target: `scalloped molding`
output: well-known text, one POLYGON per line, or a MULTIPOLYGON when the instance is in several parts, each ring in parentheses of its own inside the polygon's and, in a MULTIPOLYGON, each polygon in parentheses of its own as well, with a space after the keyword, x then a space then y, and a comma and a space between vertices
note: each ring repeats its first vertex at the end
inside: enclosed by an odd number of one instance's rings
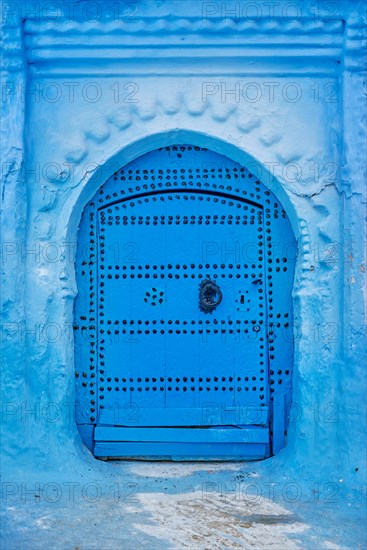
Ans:
POLYGON ((306 58, 309 62, 308 73, 332 72, 338 69, 329 62, 340 60, 344 43, 345 23, 342 18, 320 18, 304 15, 297 19, 276 17, 241 18, 237 20, 230 18, 196 16, 192 17, 176 15, 156 16, 139 13, 137 18, 121 22, 101 20, 94 22, 75 20, 71 21, 60 18, 54 21, 36 20, 27 20, 25 26, 25 44, 32 74, 39 77, 74 75, 78 74, 100 76, 131 74, 179 74, 184 75, 196 70, 199 74, 255 74, 252 60, 257 59, 257 71, 273 74, 285 73, 298 74, 296 59, 306 58), (140 63, 132 66, 131 59, 140 59, 140 63), (213 61, 209 64, 205 61, 206 56, 213 61))

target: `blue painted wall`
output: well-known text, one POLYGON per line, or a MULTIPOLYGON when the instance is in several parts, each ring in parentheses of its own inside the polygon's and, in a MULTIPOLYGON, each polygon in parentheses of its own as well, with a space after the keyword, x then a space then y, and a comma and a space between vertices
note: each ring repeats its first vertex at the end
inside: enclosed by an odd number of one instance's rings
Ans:
MULTIPOLYGON (((155 148, 183 141, 211 149, 245 165, 258 166, 264 177, 264 182, 281 201, 291 221, 300 249, 294 294, 295 322, 299 331, 295 342, 294 401, 286 450, 257 467, 264 479, 294 481, 302 485, 336 483, 344 504, 362 486, 365 467, 365 426, 366 410, 364 314, 364 216, 365 186, 363 176, 363 86, 361 74, 363 14, 357 2, 338 2, 336 18, 324 6, 315 22, 313 2, 302 2, 301 29, 285 15, 278 14, 274 22, 241 20, 239 24, 218 14, 219 20, 203 16, 196 2, 138 2, 139 12, 126 33, 131 41, 151 44, 152 37, 172 43, 180 36, 182 41, 194 39, 221 41, 233 48, 231 36, 237 28, 256 44, 267 39, 267 60, 254 48, 256 81, 262 84, 275 77, 281 89, 295 80, 304 91, 303 102, 286 101, 282 94, 273 101, 237 103, 235 96, 223 102, 220 88, 212 87, 205 103, 202 94, 202 66, 179 61, 167 81, 161 79, 171 69, 165 61, 150 75, 143 61, 134 60, 134 78, 126 77, 129 60, 109 57, 100 45, 94 52, 81 50, 82 62, 61 44, 80 42, 81 18, 46 21, 42 18, 23 17, 19 9, 5 17, 4 79, 8 84, 2 104, 3 121, 2 226, 3 249, 2 412, 2 468, 8 481, 59 479, 105 479, 113 466, 99 464, 83 449, 74 418, 73 304, 76 293, 74 262, 77 229, 84 206, 104 181, 118 168, 155 148), (99 82, 103 93, 121 79, 121 87, 132 80, 140 81, 140 102, 116 104, 111 91, 98 102, 87 101, 80 95, 64 97, 24 95, 24 89, 66 76, 85 86, 90 80, 99 82), (294 60, 293 43, 302 44, 306 36, 319 48, 322 64, 302 53, 294 60), (335 177, 314 178, 309 169, 317 166, 337 171, 335 177), (315 88, 327 94, 336 91, 337 101, 315 100, 315 88), (287 175, 290 161, 303 169, 301 178, 287 175), (288 68, 288 80, 284 81, 283 63, 288 68), (154 16, 155 24, 145 20, 147 14, 154 16), (185 23, 187 14, 197 19, 185 23), (278 57, 274 55, 273 43, 277 45, 278 57), (125 73, 119 76, 119 63, 125 73), (327 88, 330 82, 338 88, 327 88)), ((106 16, 107 21, 89 21, 82 29, 95 44, 101 36, 107 41, 118 41, 119 23, 106 16)), ((228 60, 217 59, 219 76, 207 78, 219 84, 228 73, 228 60)), ((249 79, 253 65, 242 45, 237 55, 244 55, 249 79)), ((238 78, 240 67, 235 64, 228 87, 238 78)))

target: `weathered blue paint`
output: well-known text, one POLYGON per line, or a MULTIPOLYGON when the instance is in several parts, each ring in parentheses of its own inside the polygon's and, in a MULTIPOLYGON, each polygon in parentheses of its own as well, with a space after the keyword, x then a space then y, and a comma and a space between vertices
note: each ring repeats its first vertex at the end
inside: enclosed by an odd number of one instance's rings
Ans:
MULTIPOLYGON (((305 550, 326 547, 359 548, 365 525, 366 372, 365 305, 365 151, 364 4, 355 0, 324 2, 217 2, 141 0, 133 3, 136 11, 130 17, 131 3, 105 2, 88 2, 57 2, 2 2, 2 170, 1 179, 3 256, 2 261, 2 467, 5 548, 102 547, 169 547, 182 545, 182 538, 208 526, 207 518, 237 489, 225 529, 248 516, 248 502, 278 504, 307 523, 304 533, 291 533, 305 550), (285 447, 272 458, 250 463, 202 465, 100 462, 82 445, 73 414, 75 402, 74 303, 77 290, 74 265, 78 228, 84 208, 112 173, 144 154, 177 143, 190 143, 216 152, 260 173, 264 182, 286 210, 299 246, 294 287, 294 341, 293 402, 285 447), (197 492, 200 506, 206 508, 201 491, 210 484, 214 492, 204 515, 189 513, 179 527, 174 518, 181 502, 197 492), (91 483, 102 492, 91 504, 82 492, 91 483), (136 485, 136 509, 127 503, 131 483, 136 485), (157 532, 164 516, 169 517, 167 506, 172 510, 172 524, 157 532), (128 484, 116 503, 115 484, 128 484), (246 498, 248 483, 259 496, 252 501, 246 498), (124 101, 138 86, 137 103, 124 101), (159 519, 149 505, 150 498, 163 513, 159 519), (121 5, 120 17, 112 8, 121 5), (211 92, 203 101, 203 89, 211 92)), ((254 521, 251 528, 238 527, 235 542, 254 545, 284 547, 284 525, 270 526, 270 538, 264 539, 266 527, 254 521)), ((188 547, 219 545, 216 529, 213 538, 185 539, 188 547)), ((79 425, 79 430, 92 437, 93 424, 79 425)))
MULTIPOLYGON (((284 446, 290 406, 293 363, 293 337, 292 290, 297 247, 285 210, 273 194, 246 168, 223 156, 199 147, 181 144, 163 148, 147 154, 115 172, 97 192, 84 211, 80 227, 77 260, 78 295, 75 304, 77 422, 83 426, 114 426, 115 436, 92 448, 91 428, 85 441, 97 456, 151 456, 150 444, 128 445, 140 430, 120 430, 119 426, 151 427, 152 441, 162 441, 155 451, 155 456, 189 459, 205 455, 214 458, 265 458, 284 446), (169 430, 161 426, 192 427, 193 441, 180 442, 175 453, 169 430), (268 440, 255 453, 242 428, 259 433, 258 426, 267 426, 268 440), (228 432, 215 430, 206 451, 198 444, 212 426, 238 427, 228 432), (220 440, 223 433, 239 443, 243 436, 243 445, 227 446, 220 440), (207 303, 202 303, 206 288, 210 288, 207 303)), ((178 443, 183 432, 176 428, 172 441, 178 443)))

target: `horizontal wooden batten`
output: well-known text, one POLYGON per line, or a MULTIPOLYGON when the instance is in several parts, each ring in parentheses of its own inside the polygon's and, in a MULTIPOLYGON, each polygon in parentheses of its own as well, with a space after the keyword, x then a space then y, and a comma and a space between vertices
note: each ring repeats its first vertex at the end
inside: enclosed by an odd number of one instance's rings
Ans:
POLYGON ((215 458, 227 459, 242 458, 245 454, 247 459, 253 459, 264 458, 268 452, 269 446, 269 429, 256 427, 233 428, 143 428, 96 427, 94 438, 95 442, 94 451, 95 456, 115 458, 138 457, 168 459, 185 457, 186 460, 193 458, 197 460, 215 458))
POLYGON ((269 440, 269 430, 265 427, 233 427, 213 428, 215 427, 199 428, 195 427, 189 428, 155 428, 115 427, 97 427, 95 429, 94 438, 96 442, 101 441, 130 442, 169 442, 192 443, 262 443, 267 444, 269 440))
POLYGON ((268 445, 262 444, 244 443, 212 444, 204 443, 146 442, 142 443, 136 442, 96 442, 94 448, 94 456, 102 458, 124 459, 128 458, 150 460, 169 460, 188 461, 193 460, 197 461, 220 460, 243 460, 244 456, 248 460, 256 460, 266 458, 269 454, 268 445))
POLYGON ((164 426, 168 427, 173 425, 180 426, 214 426, 223 424, 234 425, 249 424, 253 426, 266 426, 268 421, 268 406, 261 407, 249 404, 248 406, 237 406, 222 408, 218 405, 207 404, 203 403, 202 407, 194 408, 155 408, 152 415, 152 409, 135 408, 105 408, 100 410, 99 419, 99 424, 112 424, 116 426, 121 426, 134 428, 152 426, 164 426), (172 418, 175 419, 173 423, 172 418))

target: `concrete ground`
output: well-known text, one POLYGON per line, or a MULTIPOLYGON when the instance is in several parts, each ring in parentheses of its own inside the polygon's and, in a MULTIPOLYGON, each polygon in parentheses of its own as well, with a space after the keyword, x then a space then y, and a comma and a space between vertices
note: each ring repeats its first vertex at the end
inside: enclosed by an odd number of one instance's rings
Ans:
POLYGON ((116 550, 161 549, 216 549, 229 548, 290 550, 295 549, 366 549, 365 517, 362 503, 333 485, 320 487, 312 483, 304 485, 281 478, 272 480, 259 469, 259 463, 228 463, 104 462, 98 461, 97 470, 93 470, 92 463, 86 463, 86 474, 82 474, 78 480, 65 474, 39 482, 36 477, 24 485, 21 480, 8 482, 3 487, 2 510, 2 550, 90 550, 99 548, 116 550))

